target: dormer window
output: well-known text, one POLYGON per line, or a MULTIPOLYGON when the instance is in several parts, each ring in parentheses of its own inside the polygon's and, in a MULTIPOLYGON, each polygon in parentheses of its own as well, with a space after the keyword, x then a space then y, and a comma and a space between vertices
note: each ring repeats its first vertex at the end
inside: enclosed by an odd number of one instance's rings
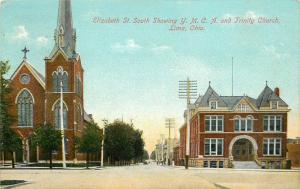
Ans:
POLYGON ((278 101, 271 101, 271 109, 277 109, 278 107, 278 101))
POLYGON ((210 108, 213 109, 217 109, 217 101, 211 101, 210 104, 210 108))

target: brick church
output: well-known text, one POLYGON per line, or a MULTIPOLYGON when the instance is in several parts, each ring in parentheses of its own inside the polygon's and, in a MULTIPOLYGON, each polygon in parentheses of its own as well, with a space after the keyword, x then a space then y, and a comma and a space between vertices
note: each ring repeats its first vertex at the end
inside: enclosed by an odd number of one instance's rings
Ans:
MULTIPOLYGON (((84 107, 84 71, 81 62, 80 56, 76 50, 76 31, 73 27, 72 18, 71 0, 59 0, 58 16, 57 25, 54 34, 55 43, 53 49, 45 59, 45 76, 37 71, 30 63, 26 55, 28 51, 25 47, 24 51, 24 58, 11 77, 11 81, 10 86, 13 90, 11 94, 13 105, 10 112, 18 119, 12 127, 22 140, 23 146, 23 151, 16 154, 17 161, 30 162, 36 162, 44 159, 40 149, 31 145, 31 137, 35 128, 42 124, 50 123, 58 129, 60 129, 60 91, 62 82, 63 98, 63 122, 65 138, 66 161, 72 161, 83 160, 84 156, 76 152, 74 144, 75 136, 79 136, 86 122, 92 122, 92 117, 85 112, 84 107)), ((54 159, 61 160, 61 149, 54 154, 54 159)))
MULTIPOLYGON (((187 124, 183 124, 180 130, 180 144, 177 164, 185 165, 186 146, 189 145, 189 166, 221 168, 226 167, 238 167, 238 165, 244 165, 252 167, 273 168, 282 168, 286 167, 286 153, 288 114, 290 110, 288 106, 282 99, 280 95, 280 90, 276 87, 273 91, 267 84, 257 98, 253 98, 246 95, 242 96, 220 96, 210 85, 204 95, 200 96, 190 107, 190 140, 187 145, 187 124)), ((187 116, 187 112, 185 112, 185 120, 187 116)))

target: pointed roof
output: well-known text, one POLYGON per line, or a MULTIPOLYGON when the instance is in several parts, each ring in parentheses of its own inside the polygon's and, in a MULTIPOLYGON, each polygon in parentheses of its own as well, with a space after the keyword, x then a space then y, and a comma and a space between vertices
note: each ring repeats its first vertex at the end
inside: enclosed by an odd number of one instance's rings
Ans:
POLYGON ((289 106, 278 96, 275 93, 267 84, 264 89, 258 97, 256 101, 257 108, 258 107, 269 107, 270 105, 270 101, 278 101, 278 106, 285 107, 289 106))
POLYGON ((76 58, 77 54, 76 53, 76 32, 74 28, 73 27, 72 15, 71 0, 59 0, 59 6, 58 13, 57 26, 54 33, 55 43, 54 47, 50 54, 50 58, 52 58, 56 53, 59 50, 63 51, 63 53, 67 55, 68 58, 76 58))
POLYGON ((11 80, 13 80, 16 76, 23 66, 26 66, 27 68, 32 74, 35 78, 41 85, 44 89, 45 87, 45 77, 32 66, 27 59, 24 58, 20 65, 18 67, 12 75, 10 79, 11 80))
POLYGON ((218 107, 225 107, 227 106, 223 99, 215 92, 213 88, 209 85, 209 86, 205 94, 197 99, 196 101, 200 107, 205 107, 209 106, 209 102, 212 101, 218 101, 218 107))

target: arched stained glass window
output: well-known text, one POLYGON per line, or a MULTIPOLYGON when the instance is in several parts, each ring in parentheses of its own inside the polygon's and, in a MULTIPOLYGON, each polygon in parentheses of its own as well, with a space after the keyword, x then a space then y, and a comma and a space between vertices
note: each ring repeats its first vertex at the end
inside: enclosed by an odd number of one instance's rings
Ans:
POLYGON ((55 92, 59 92, 60 90, 60 86, 58 76, 59 75, 55 72, 54 71, 52 78, 53 76, 53 91, 55 92))
POLYGON ((52 77, 53 83, 53 91, 56 92, 60 92, 60 88, 61 80, 63 83, 63 92, 68 92, 69 90, 69 81, 68 74, 65 70, 63 73, 58 73, 60 72, 56 71, 55 72, 54 71, 52 75, 53 79, 52 77))
POLYGON ((17 100, 18 112, 18 126, 32 127, 33 125, 33 98, 30 93, 26 90, 22 91, 17 100))
MULTIPOLYGON (((60 129, 61 118, 60 107, 60 101, 57 101, 57 102, 54 107, 54 121, 55 127, 56 129, 60 129)), ((67 108, 64 102, 63 104, 63 123, 64 129, 67 129, 68 119, 67 120, 68 115, 67 108)))
POLYGON ((66 92, 69 90, 68 87, 68 76, 67 72, 64 72, 63 75, 62 79, 63 81, 63 91, 66 92))
POLYGON ((82 96, 82 83, 79 75, 77 75, 76 78, 76 93, 80 96, 82 96))

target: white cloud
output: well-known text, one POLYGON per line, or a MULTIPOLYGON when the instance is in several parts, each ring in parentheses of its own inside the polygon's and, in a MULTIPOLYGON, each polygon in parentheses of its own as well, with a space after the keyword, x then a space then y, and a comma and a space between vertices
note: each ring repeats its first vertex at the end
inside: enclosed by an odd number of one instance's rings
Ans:
POLYGON ((48 41, 48 38, 43 36, 39 36, 41 37, 37 37, 36 42, 37 40, 38 45, 43 46, 47 45, 48 41))
POLYGON ((245 15, 245 17, 250 18, 256 19, 260 16, 258 15, 253 11, 247 11, 245 15))
POLYGON ((142 48, 139 44, 136 43, 134 39, 129 39, 124 43, 116 43, 111 46, 111 48, 119 52, 124 53, 132 53, 142 48))
POLYGON ((172 47, 165 45, 159 45, 161 46, 153 45, 155 46, 151 48, 151 51, 157 54, 161 54, 167 51, 171 51, 172 49, 172 47))
MULTIPOLYGON (((287 53, 281 52, 275 47, 272 45, 270 46, 264 46, 263 49, 264 53, 266 53, 272 57, 273 58, 277 60, 282 60, 288 57, 289 55, 287 53)), ((280 43, 280 46, 282 47, 285 45, 282 43, 280 43)))
POLYGON ((26 30, 25 26, 20 25, 20 26, 17 27, 16 32, 13 36, 13 39, 18 40, 27 40, 29 35, 28 31, 26 30))
POLYGON ((213 76, 211 75, 217 75, 219 74, 217 70, 204 63, 200 60, 192 56, 178 56, 175 58, 176 59, 171 61, 169 66, 170 73, 174 74, 179 78, 184 78, 188 76, 189 76, 196 79, 200 76, 202 77, 200 78, 209 78, 213 76))
POLYGON ((243 15, 238 15, 230 13, 227 13, 222 16, 222 18, 228 18, 241 17, 250 18, 257 19, 262 16, 264 16, 253 11, 250 10, 244 13, 246 14, 243 15))

